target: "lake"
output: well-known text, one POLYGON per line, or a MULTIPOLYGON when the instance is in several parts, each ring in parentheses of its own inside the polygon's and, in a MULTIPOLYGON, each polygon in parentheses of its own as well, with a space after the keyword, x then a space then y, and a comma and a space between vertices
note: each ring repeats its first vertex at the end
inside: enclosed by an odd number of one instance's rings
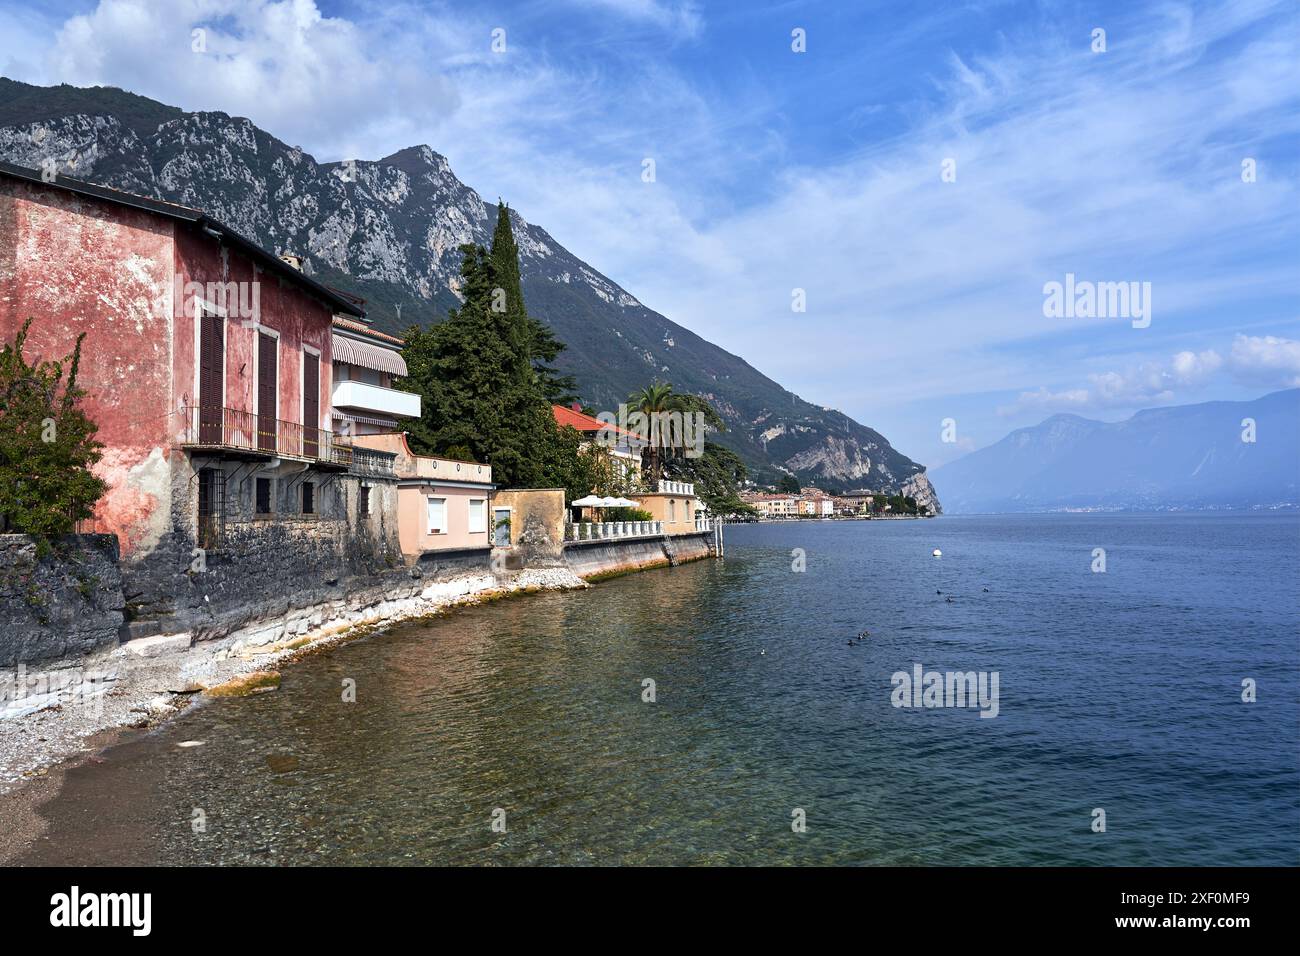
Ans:
MULTIPOLYGON (((778 523, 727 527, 727 558, 626 576, 583 591, 515 598, 389 629, 287 666, 279 692, 205 704, 69 773, 63 791, 42 810, 52 826, 26 863, 325 864, 1295 864, 1300 861, 1300 753, 1293 743, 1300 714, 1300 514, 972 516, 919 520, 778 523), (913 706, 892 675, 930 672, 997 675, 997 706, 913 706), (1244 680, 1254 681, 1256 702, 1242 701, 1244 680), (356 702, 344 702, 345 681, 355 681, 356 702)), ((951 704, 945 680, 934 696, 951 704)))

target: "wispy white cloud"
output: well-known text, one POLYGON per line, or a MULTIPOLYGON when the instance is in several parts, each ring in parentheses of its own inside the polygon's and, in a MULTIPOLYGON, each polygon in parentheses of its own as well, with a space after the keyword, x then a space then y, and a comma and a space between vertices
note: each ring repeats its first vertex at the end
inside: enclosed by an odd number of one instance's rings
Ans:
POLYGON ((637 21, 641 21, 691 37, 698 35, 704 27, 704 20, 699 4, 685 0, 674 2, 667 0, 571 0, 577 5, 615 13, 637 21))
POLYGON ((1242 383, 1257 388, 1283 388, 1300 386, 1300 341, 1278 337, 1237 335, 1226 356, 1212 349, 1199 352, 1181 351, 1164 362, 1144 362, 1124 370, 1090 374, 1086 386, 1052 390, 1043 386, 1021 393, 1013 404, 999 408, 999 413, 1007 417, 1027 412, 1094 411, 1116 408, 1127 409, 1194 399, 1199 389, 1225 374, 1242 383))

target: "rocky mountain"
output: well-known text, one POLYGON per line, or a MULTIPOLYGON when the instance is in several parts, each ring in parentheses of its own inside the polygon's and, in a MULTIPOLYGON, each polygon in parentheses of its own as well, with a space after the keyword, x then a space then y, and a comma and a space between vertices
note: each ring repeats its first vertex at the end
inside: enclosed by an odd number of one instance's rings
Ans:
POLYGON ((1289 389, 1246 402, 1216 402, 1143 410, 1123 422, 1105 423, 1070 415, 1056 415, 1033 427, 1016 430, 997 443, 935 469, 934 480, 950 513, 1050 511, 1081 508, 1130 510, 1261 508, 1300 505, 1300 389, 1289 389))
MULTIPOLYGON (((488 242, 497 209, 456 177, 445 158, 427 146, 414 146, 375 161, 321 163, 243 119, 218 112, 190 113, 115 88, 36 87, 0 78, 0 158, 32 168, 53 161, 60 173, 202 209, 273 251, 299 253, 315 278, 363 296, 375 327, 391 332, 438 321, 457 301, 461 242, 488 242)), ((785 470, 820 485, 898 491, 938 506, 923 467, 893 449, 882 435, 840 413, 802 400, 743 361, 642 304, 630 293, 570 253, 542 228, 515 215, 513 220, 520 251, 525 296, 530 312, 548 322, 568 346, 557 365, 575 375, 585 402, 608 409, 654 378, 671 381, 676 389, 706 396, 719 410, 731 430, 718 439, 736 450, 762 478, 785 470)))

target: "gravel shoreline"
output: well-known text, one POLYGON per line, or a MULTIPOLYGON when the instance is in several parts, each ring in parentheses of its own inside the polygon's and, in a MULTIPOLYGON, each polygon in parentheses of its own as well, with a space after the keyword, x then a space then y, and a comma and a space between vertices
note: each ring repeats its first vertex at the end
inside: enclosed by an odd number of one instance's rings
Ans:
POLYGON ((46 825, 37 808, 58 794, 64 773, 120 740, 129 730, 153 727, 185 711, 200 694, 256 671, 270 671, 315 651, 363 636, 379 629, 507 595, 586 588, 590 585, 566 568, 524 570, 505 578, 474 574, 428 586, 417 596, 354 608, 312 609, 269 626, 265 621, 221 639, 190 645, 189 634, 140 639, 81 660, 22 669, 9 676, 0 700, 0 820, 0 864, 11 860, 43 835, 46 825))

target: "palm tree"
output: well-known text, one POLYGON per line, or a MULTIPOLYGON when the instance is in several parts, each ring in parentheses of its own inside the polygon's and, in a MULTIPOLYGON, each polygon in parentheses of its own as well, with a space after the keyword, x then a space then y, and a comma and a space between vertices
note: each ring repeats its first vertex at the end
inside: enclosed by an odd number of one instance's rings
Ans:
POLYGON ((639 412, 646 416, 645 433, 641 436, 647 442, 642 451, 642 474, 651 489, 656 489, 658 480, 662 478, 662 465, 659 445, 651 425, 657 415, 668 412, 681 410, 680 397, 673 393, 671 384, 656 381, 629 395, 627 402, 629 413, 639 412))
POLYGON ((685 434, 663 429, 658 430, 657 436, 649 430, 649 423, 655 420, 656 415, 675 412, 683 416, 693 413, 702 415, 705 425, 720 431, 726 429, 722 419, 706 401, 698 396, 675 393, 671 384, 657 380, 628 396, 629 411, 645 414, 647 423, 647 445, 642 451, 642 474, 653 489, 663 476, 663 451, 670 455, 680 454, 683 450, 676 443, 685 440, 685 434))

